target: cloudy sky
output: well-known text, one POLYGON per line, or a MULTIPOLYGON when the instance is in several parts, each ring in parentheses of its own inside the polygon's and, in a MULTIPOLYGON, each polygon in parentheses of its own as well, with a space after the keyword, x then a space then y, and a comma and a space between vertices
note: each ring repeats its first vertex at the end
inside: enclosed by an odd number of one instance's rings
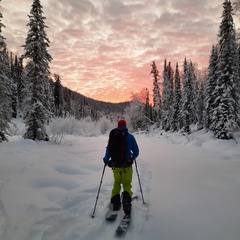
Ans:
MULTIPOLYGON (((155 61, 161 74, 164 58, 171 62, 174 68, 177 61, 181 67, 185 57, 198 64, 199 68, 206 68, 207 66, 212 45, 216 43, 219 26, 223 9, 222 6, 223 0, 99 0, 41 0, 45 18, 45 23, 49 27, 46 31, 50 42, 49 52, 53 58, 51 65, 51 72, 60 75, 63 85, 86 96, 99 100, 115 102, 130 100, 131 92, 137 92, 146 87, 152 92, 151 63, 155 61)), ((6 40, 8 49, 21 55, 23 51, 22 46, 25 42, 28 29, 26 25, 29 20, 28 16, 33 0, 2 0, 0 4, 3 17, 2 21, 5 26, 2 33, 6 40)))

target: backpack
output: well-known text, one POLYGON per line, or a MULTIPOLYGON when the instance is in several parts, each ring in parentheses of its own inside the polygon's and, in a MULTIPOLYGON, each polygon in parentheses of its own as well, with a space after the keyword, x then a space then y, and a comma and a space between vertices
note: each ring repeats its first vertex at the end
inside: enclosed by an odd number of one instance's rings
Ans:
POLYGON ((129 134, 120 128, 116 128, 110 131, 109 138, 108 146, 110 150, 110 155, 112 162, 112 166, 115 167, 123 167, 127 165, 127 151, 126 136, 129 134))

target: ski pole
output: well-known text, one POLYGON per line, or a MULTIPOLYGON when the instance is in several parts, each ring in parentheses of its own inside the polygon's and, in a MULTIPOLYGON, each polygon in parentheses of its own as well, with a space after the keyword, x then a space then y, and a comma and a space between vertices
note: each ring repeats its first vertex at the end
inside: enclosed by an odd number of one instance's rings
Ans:
POLYGON ((136 170, 138 178, 138 179, 140 190, 142 196, 143 204, 145 204, 144 197, 143 198, 143 193, 140 180, 138 169, 136 161, 136 158, 135 161, 136 170))
POLYGON ((101 187, 104 174, 105 170, 107 164, 104 164, 104 166, 102 174, 100 183, 97 195, 95 204, 93 212, 91 216, 93 219, 95 216, 95 212, 96 208, 99 195, 101 187))

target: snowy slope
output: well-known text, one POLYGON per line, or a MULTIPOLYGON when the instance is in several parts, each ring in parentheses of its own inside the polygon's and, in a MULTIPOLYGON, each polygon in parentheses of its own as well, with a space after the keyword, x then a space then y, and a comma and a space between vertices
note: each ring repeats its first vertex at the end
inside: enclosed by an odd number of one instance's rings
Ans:
MULTIPOLYGON (((133 203, 133 221, 125 239, 138 240, 215 240, 239 240, 240 232, 240 145, 233 141, 213 140, 210 134, 199 133, 187 138, 177 134, 141 134, 135 135, 140 147, 140 155, 138 159, 138 167, 145 200, 147 204, 143 206, 136 173, 134 174, 133 185, 134 194, 139 196, 139 200, 133 203)), ((17 137, 12 137, 9 143, 0 143, 0 240, 75 240, 114 239, 114 233, 117 223, 105 223, 104 216, 108 205, 113 182, 111 169, 107 168, 104 175, 102 186, 94 219, 91 217, 103 168, 102 158, 104 154, 108 136, 88 137, 66 136, 61 144, 57 145, 50 142, 36 142, 28 140, 22 140, 17 137)))

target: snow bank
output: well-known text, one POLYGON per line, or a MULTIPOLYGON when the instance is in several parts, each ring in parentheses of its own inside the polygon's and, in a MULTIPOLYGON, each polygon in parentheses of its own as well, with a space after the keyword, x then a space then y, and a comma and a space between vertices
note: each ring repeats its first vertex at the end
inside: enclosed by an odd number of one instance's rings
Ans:
MULTIPOLYGON (((240 212, 239 208, 240 196, 240 146, 233 141, 214 140, 210 134, 203 131, 198 132, 189 136, 185 136, 180 133, 167 133, 159 131, 147 134, 139 133, 135 135, 140 147, 140 155, 137 161, 146 206, 142 203, 136 171, 134 169, 133 188, 134 194, 139 196, 139 200, 133 202, 133 221, 125 239, 138 240, 150 239, 155 240, 213 240, 238 240, 240 235, 240 212)), ((115 223, 110 224, 105 222, 104 215, 108 207, 113 181, 111 169, 107 168, 105 172, 96 211, 95 219, 91 218, 103 168, 102 159, 108 139, 107 135, 101 135, 94 137, 87 137, 66 135, 59 145, 53 142, 36 142, 29 140, 22 140, 17 136, 10 138, 10 143, 0 143, 0 240, 7 240, 102 240, 114 239, 114 232, 122 212, 115 223)))

